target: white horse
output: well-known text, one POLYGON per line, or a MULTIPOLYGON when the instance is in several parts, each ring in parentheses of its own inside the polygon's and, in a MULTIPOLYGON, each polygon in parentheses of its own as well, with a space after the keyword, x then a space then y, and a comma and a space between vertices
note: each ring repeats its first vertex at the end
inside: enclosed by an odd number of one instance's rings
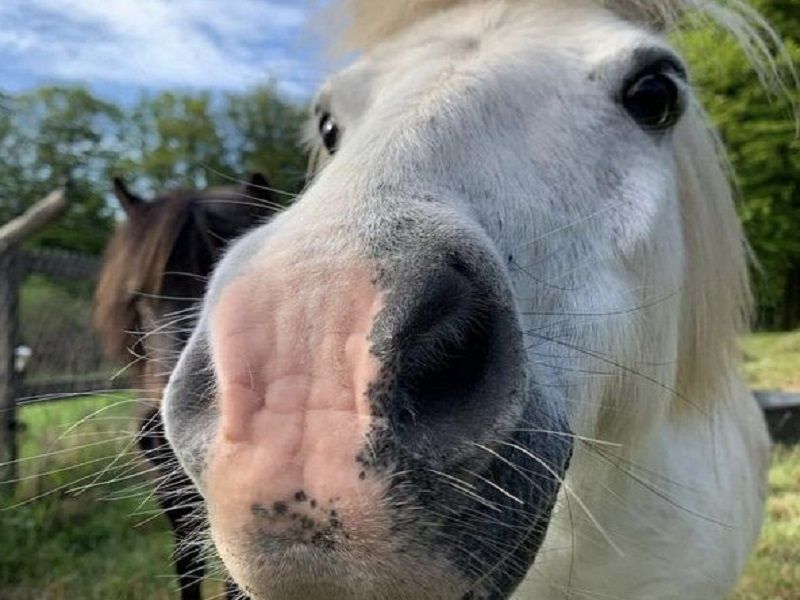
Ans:
POLYGON ((745 246, 715 139, 688 83, 686 67, 664 36, 686 9, 703 11, 756 53, 770 30, 747 7, 723 0, 363 0, 351 2, 350 42, 362 51, 359 60, 327 81, 314 107, 324 159, 316 179, 292 208, 234 244, 213 277, 197 328, 171 380, 164 408, 169 439, 207 504, 212 539, 233 577, 253 599, 404 599, 723 598, 737 580, 761 526, 769 443, 761 415, 737 373, 737 336, 743 331, 749 297, 745 246))

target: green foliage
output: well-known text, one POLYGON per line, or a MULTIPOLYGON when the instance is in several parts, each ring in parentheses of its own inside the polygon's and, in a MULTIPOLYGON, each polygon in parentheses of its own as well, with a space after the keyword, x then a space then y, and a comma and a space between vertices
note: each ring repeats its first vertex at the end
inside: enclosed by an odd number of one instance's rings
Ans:
POLYGON ((117 107, 96 98, 83 88, 45 87, 6 101, 5 124, 0 121, 0 163, 4 172, 0 189, 0 220, 4 221, 19 213, 50 191, 68 176, 73 182, 75 200, 64 217, 56 225, 41 232, 32 242, 36 246, 57 247, 92 253, 101 252, 105 242, 105 234, 113 225, 113 212, 105 203, 105 191, 98 185, 105 164, 115 156, 117 149, 113 135, 122 114, 117 107))
POLYGON ((272 87, 262 86, 240 93, 230 93, 216 99, 208 93, 186 93, 164 92, 154 96, 143 95, 122 126, 124 152, 115 166, 116 171, 139 180, 152 190, 229 184, 255 170, 266 174, 275 188, 291 193, 299 191, 304 182, 306 156, 300 142, 305 112, 280 98, 272 87))
POLYGON ((51 247, 100 254, 115 223, 116 205, 110 194, 110 176, 121 175, 151 195, 177 188, 201 188, 211 185, 230 184, 255 169, 266 173, 275 187, 289 192, 284 201, 303 186, 305 159, 300 137, 305 112, 281 98, 272 86, 264 86, 240 93, 217 96, 207 92, 166 92, 143 96, 129 110, 99 99, 83 87, 47 87, 15 96, 0 93, 0 223, 10 220, 69 176, 75 192, 67 214, 27 243, 34 246, 51 247))
POLYGON ((120 163, 121 170, 146 177, 155 189, 203 187, 209 184, 209 169, 222 172, 232 167, 226 163, 222 142, 213 112, 212 97, 207 93, 190 94, 184 93, 165 92, 154 96, 143 96, 131 112, 124 136, 126 145, 134 152, 127 153, 127 161, 120 163))
MULTIPOLYGON (((784 90, 768 90, 760 81, 735 43, 721 32, 704 30, 685 35, 680 44, 693 67, 693 79, 703 101, 720 131, 734 169, 741 198, 739 209, 750 243, 762 268, 754 277, 762 324, 771 327, 791 328, 800 325, 800 142, 795 110, 800 104, 800 91, 786 68, 785 56, 781 61, 787 81, 784 90)), ((795 0, 759 0, 755 5, 777 29, 786 43, 786 52, 791 62, 800 67, 800 13, 795 0)))
POLYGON ((269 87, 257 87, 244 94, 226 96, 225 112, 228 133, 225 137, 230 141, 229 151, 235 156, 246 171, 260 171, 269 175, 272 185, 278 189, 298 193, 304 184, 306 165, 306 154, 300 144, 304 124, 307 116, 305 110, 281 101, 269 87))

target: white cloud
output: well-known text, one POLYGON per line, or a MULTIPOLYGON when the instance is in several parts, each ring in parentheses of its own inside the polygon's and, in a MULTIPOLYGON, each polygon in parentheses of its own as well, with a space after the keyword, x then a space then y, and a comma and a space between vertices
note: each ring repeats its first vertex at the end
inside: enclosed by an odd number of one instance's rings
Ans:
POLYGON ((271 74, 288 89, 296 91, 319 79, 319 72, 304 59, 295 41, 303 32, 307 10, 304 2, 284 2, 261 0, 1 0, 0 5, 0 61, 39 77, 153 87, 186 86, 222 89, 236 89, 261 81, 271 74))

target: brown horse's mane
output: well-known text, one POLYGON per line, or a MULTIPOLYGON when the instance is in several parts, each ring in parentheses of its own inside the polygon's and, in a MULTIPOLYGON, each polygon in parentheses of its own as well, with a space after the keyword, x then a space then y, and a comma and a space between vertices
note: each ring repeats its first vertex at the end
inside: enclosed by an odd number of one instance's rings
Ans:
POLYGON ((251 228, 265 221, 281 208, 265 175, 255 172, 237 186, 171 192, 147 201, 130 192, 120 178, 114 178, 114 192, 128 218, 119 223, 106 248, 94 298, 94 325, 102 337, 107 355, 125 361, 137 380, 138 431, 135 440, 148 463, 146 471, 154 475, 158 483, 152 492, 170 521, 176 540, 176 572, 184 597, 200 597, 200 581, 203 577, 204 563, 202 553, 182 554, 182 550, 191 544, 190 532, 181 524, 195 521, 202 500, 180 469, 176 469, 177 460, 166 439, 160 412, 160 399, 178 355, 187 342, 195 312, 205 291, 207 279, 226 245, 251 228))
POLYGON ((143 297, 159 295, 170 257, 182 232, 189 225, 200 227, 192 217, 195 204, 202 192, 176 192, 137 206, 117 228, 105 250, 102 269, 95 292, 94 321, 95 326, 102 336, 108 354, 123 360, 130 358, 130 352, 136 343, 138 324, 136 302, 143 297))
MULTIPOLYGON (((272 215, 277 207, 267 178, 259 173, 253 173, 237 186, 210 187, 203 190, 180 190, 160 195, 149 202, 130 192, 120 178, 114 178, 114 191, 127 217, 116 229, 105 249, 102 266, 94 296, 93 322, 102 339, 108 356, 124 361, 131 360, 131 355, 140 356, 143 327, 139 302, 147 301, 153 306, 161 295, 168 301, 181 300, 171 306, 186 306, 199 300, 205 288, 205 278, 210 274, 214 262, 225 245, 254 224, 272 215)), ((146 361, 137 360, 133 363, 137 372, 142 375, 146 361)))

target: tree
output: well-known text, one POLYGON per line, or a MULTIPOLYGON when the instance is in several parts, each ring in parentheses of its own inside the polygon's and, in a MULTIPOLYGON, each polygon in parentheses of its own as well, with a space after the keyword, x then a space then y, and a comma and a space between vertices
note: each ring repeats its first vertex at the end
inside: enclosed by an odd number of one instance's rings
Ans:
POLYGON ((304 183, 305 156, 300 139, 305 112, 281 98, 270 85, 241 93, 216 96, 207 92, 166 92, 144 96, 128 111, 96 97, 85 88, 48 86, 20 96, 0 95, 0 224, 22 213, 32 203, 69 175, 74 198, 66 215, 30 240, 30 244, 99 254, 114 225, 116 208, 110 197, 110 175, 119 173, 153 194, 177 188, 201 188, 211 185, 226 185, 254 170, 267 172, 274 187, 297 193, 304 183))
MULTIPOLYGON (((302 143, 302 134, 307 112, 283 100, 271 86, 260 86, 242 94, 230 94, 226 96, 224 109, 226 125, 226 137, 229 142, 228 149, 234 164, 242 165, 246 171, 261 171, 267 173, 274 187, 288 193, 298 193, 304 184, 307 159, 302 143)), ((288 202, 290 196, 283 196, 288 202)))
POLYGON ((114 166, 116 171, 136 180, 152 191, 230 184, 252 171, 261 171, 268 175, 273 186, 290 193, 285 196, 287 200, 304 185, 306 157, 300 140, 305 111, 286 101, 270 86, 262 86, 240 93, 231 93, 217 97, 205 92, 191 93, 164 92, 154 96, 143 96, 126 118, 122 127, 123 151, 114 166))
POLYGON ((123 130, 124 134, 125 153, 117 163, 118 169, 145 178, 153 189, 188 188, 201 188, 219 181, 219 177, 214 172, 230 172, 233 167, 227 162, 211 95, 206 92, 192 94, 166 91, 154 96, 144 95, 128 116, 123 130))
MULTIPOLYGON (((785 90, 770 91, 761 84, 739 48, 720 31, 699 31, 688 34, 682 42, 693 69, 693 78, 702 98, 723 138, 733 167, 740 196, 739 212, 750 242, 762 268, 754 274, 761 326, 791 329, 800 325, 800 149, 795 108, 800 106, 800 92, 789 76, 785 90)), ((760 0, 756 5, 783 36, 787 53, 795 65, 800 65, 800 17, 795 0, 760 0)))
POLYGON ((83 88, 43 87, 33 92, 6 100, 5 118, 0 117, 0 163, 3 169, 0 216, 5 221, 21 213, 35 201, 67 179, 72 181, 73 201, 64 217, 41 231, 29 242, 34 245, 95 253, 100 252, 113 225, 113 211, 107 206, 101 185, 106 175, 106 166, 118 149, 117 127, 121 118, 121 111, 112 104, 101 101, 83 88))

